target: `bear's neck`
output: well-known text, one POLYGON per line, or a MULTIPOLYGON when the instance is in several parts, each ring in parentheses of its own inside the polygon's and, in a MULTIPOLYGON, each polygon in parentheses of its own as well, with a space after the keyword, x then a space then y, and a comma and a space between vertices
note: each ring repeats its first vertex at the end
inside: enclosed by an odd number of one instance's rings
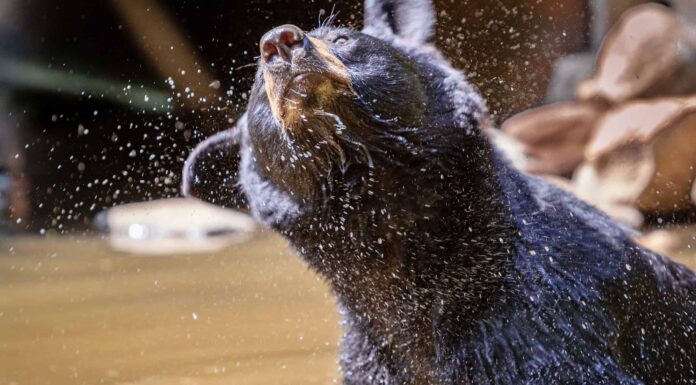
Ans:
POLYGON ((511 266, 511 256, 517 235, 512 222, 507 200, 498 181, 498 167, 509 167, 498 159, 489 142, 481 134, 470 147, 474 150, 433 160, 430 164, 371 176, 383 189, 370 190, 372 199, 362 199, 348 191, 325 205, 331 208, 316 213, 287 234, 311 266, 328 280, 342 305, 355 322, 362 323, 375 330, 391 335, 397 330, 412 336, 421 329, 427 331, 434 315, 456 302, 459 309, 467 309, 466 316, 472 319, 502 292, 511 266))

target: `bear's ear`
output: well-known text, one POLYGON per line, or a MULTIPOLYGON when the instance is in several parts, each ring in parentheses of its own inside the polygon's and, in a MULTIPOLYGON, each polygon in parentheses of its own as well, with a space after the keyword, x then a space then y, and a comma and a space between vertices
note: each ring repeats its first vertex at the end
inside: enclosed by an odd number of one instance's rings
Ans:
POLYGON ((365 0, 364 33, 380 38, 389 38, 395 36, 413 43, 425 43, 434 35, 435 13, 431 0, 365 0))
POLYGON ((218 133, 208 138, 196 146, 184 162, 181 189, 182 195, 188 197, 194 197, 204 201, 225 207, 244 209, 246 205, 238 184, 239 158, 239 147, 242 125, 246 125, 246 112, 237 122, 235 127, 218 133))

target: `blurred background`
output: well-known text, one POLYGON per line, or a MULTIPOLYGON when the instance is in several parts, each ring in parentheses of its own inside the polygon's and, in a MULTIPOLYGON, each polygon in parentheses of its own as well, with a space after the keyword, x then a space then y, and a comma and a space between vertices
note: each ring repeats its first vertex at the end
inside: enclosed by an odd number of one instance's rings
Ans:
MULTIPOLYGON (((89 227, 94 214, 117 203, 176 196, 181 165, 190 148, 206 136, 229 126, 243 111, 255 68, 259 37, 273 26, 291 22, 310 30, 334 8, 339 24, 361 27, 362 6, 360 2, 313 1, 305 4, 291 1, 207 2, 148 0, 70 1, 4 0, 2 5, 0 83, 2 112, 2 168, 13 175, 9 219, 14 230, 62 232, 89 227)), ((555 60, 563 55, 588 49, 591 40, 589 8, 584 0, 496 2, 474 0, 462 2, 436 2, 439 15, 437 43, 459 68, 463 69, 486 96, 497 122, 543 101, 555 60)))
MULTIPOLYGON (((328 291, 274 235, 258 231, 246 216, 178 198, 181 164, 193 146, 211 134, 231 126, 245 108, 255 69, 259 37, 272 27, 289 22, 310 30, 333 11, 338 13, 335 23, 361 28, 362 2, 266 0, 241 2, 170 0, 114 0, 96 1, 1 0, 0 13, 0 382, 11 384, 199 384, 329 383, 336 380, 337 317, 328 291)), ((600 207, 617 220, 642 232, 639 242, 696 267, 695 235, 696 175, 696 3, 692 0, 438 0, 436 44, 486 97, 494 125, 486 130, 519 168, 548 179, 600 207)))

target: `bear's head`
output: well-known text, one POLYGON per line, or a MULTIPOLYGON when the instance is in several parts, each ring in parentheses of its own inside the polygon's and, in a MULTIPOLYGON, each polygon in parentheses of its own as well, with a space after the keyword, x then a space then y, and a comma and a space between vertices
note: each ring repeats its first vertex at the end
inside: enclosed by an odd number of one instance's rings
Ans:
POLYGON ((285 25, 272 29, 261 38, 258 67, 247 110, 233 129, 213 136, 198 146, 185 163, 183 192, 222 204, 240 190, 255 217, 280 230, 287 230, 300 220, 310 218, 321 221, 328 216, 347 218, 353 213, 378 212, 388 215, 407 212, 414 216, 424 215, 445 195, 442 190, 456 183, 453 179, 467 163, 460 160, 483 150, 479 127, 487 117, 484 103, 459 71, 454 70, 430 42, 436 17, 428 0, 367 0, 365 7, 365 25, 362 32, 326 24, 308 33, 293 25, 285 25))

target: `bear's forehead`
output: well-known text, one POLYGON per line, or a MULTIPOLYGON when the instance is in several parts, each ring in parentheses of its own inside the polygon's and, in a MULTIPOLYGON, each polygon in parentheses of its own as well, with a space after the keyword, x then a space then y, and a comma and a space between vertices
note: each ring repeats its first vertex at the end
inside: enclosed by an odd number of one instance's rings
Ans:
POLYGON ((345 27, 339 27, 323 26, 310 31, 306 34, 315 38, 323 39, 327 39, 335 37, 339 35, 343 35, 350 36, 356 34, 357 32, 349 28, 345 27))

